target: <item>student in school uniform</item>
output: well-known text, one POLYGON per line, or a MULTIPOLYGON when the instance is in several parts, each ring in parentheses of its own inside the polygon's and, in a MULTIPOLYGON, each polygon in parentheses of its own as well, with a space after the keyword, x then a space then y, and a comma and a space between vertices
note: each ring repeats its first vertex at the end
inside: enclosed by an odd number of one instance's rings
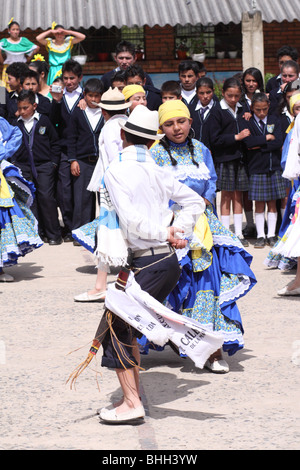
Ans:
MULTIPOLYGON (((264 82, 262 74, 260 70, 254 67, 250 67, 245 70, 241 77, 241 81, 243 93, 240 102, 244 109, 244 113, 243 118, 249 120, 252 115, 251 112, 251 101, 254 93, 259 92, 264 92, 264 82)), ((243 203, 244 211, 246 219, 246 225, 242 231, 244 238, 248 239, 251 238, 256 238, 256 231, 254 219, 253 202, 248 199, 248 193, 243 191, 243 203)))
MULTIPOLYGON (((137 59, 136 52, 136 46, 128 41, 124 40, 117 44, 115 51, 114 59, 117 64, 116 68, 102 75, 101 80, 104 86, 104 90, 107 91, 111 85, 111 80, 116 71, 124 71, 130 66, 135 64, 137 59)), ((146 85, 154 86, 150 75, 146 73, 146 85)))
POLYGON ((199 68, 197 62, 190 60, 185 60, 180 63, 178 67, 178 72, 181 88, 181 93, 183 102, 188 106, 192 103, 193 100, 197 100, 196 93, 196 83, 199 77, 199 68))
POLYGON ((241 126, 242 117, 244 113, 243 108, 239 102, 242 93, 240 81, 233 77, 225 80, 222 91, 223 97, 220 103, 220 109, 216 109, 212 114, 210 129, 210 135, 211 149, 217 175, 217 190, 221 191, 221 222, 229 229, 230 223, 231 203, 233 206, 234 230, 235 234, 239 237, 243 246, 248 246, 249 244, 242 234, 243 208, 243 192, 248 191, 248 178, 246 166, 245 167, 244 150, 242 143, 243 139, 250 134, 249 129, 242 129, 241 126))
POLYGON ((282 97, 279 103, 278 113, 281 119, 282 125, 282 130, 284 134, 294 120, 294 116, 290 113, 290 100, 291 96, 297 92, 300 88, 300 79, 295 79, 297 80, 287 83, 282 93, 282 97))
POLYGON ((258 92, 264 92, 264 83, 262 74, 260 70, 254 67, 249 67, 251 68, 246 69, 242 75, 241 81, 242 87, 242 92, 243 90, 242 96, 240 100, 240 104, 242 104, 244 108, 245 113, 249 113, 249 119, 251 115, 251 101, 254 93, 258 92))
MULTIPOLYGON (((100 132, 104 124, 104 119, 100 108, 95 104, 100 102, 104 87, 101 81, 96 78, 87 80, 84 90, 84 98, 87 105, 84 111, 78 107, 72 112, 69 123, 67 139, 67 152, 72 178, 73 195, 74 207, 72 225, 72 231, 94 220, 95 216, 95 194, 87 189, 97 162, 99 154, 99 148, 98 144, 100 132)), ((80 245, 78 242, 74 241, 74 245, 80 245)))
POLYGON ((211 147, 209 135, 210 135, 209 130, 211 115, 214 110, 221 107, 218 100, 214 99, 214 88, 212 80, 208 77, 203 77, 198 79, 196 83, 196 91, 197 101, 193 101, 193 103, 189 107, 192 120, 193 118, 192 127, 195 133, 195 137, 194 138, 202 142, 207 148, 211 147))
POLYGON ((64 226, 63 237, 65 242, 72 242, 73 240, 71 233, 73 221, 73 205, 72 182, 72 177, 70 169, 70 163, 68 159, 67 152, 68 125, 72 114, 77 107, 80 101, 83 97, 83 92, 80 83, 82 79, 82 68, 80 64, 71 59, 64 63, 62 70, 62 76, 64 87, 61 92, 57 93, 52 91, 52 85, 50 88, 53 98, 50 117, 51 121, 57 128, 59 133, 61 146, 61 157, 58 170, 57 195, 58 202, 62 215, 64 226))
POLYGON ((9 93, 6 89, 6 98, 5 103, 1 103, 0 110, 1 116, 5 118, 10 124, 14 121, 16 117, 17 107, 17 102, 18 96, 22 89, 21 79, 28 70, 27 64, 22 62, 14 62, 7 67, 6 72, 8 78, 8 82, 10 90, 9 93))
POLYGON ((247 149, 247 164, 249 175, 249 190, 248 195, 249 199, 255 201, 255 220, 257 232, 257 240, 254 246, 256 248, 262 248, 267 244, 273 247, 276 242, 276 231, 277 213, 276 200, 280 199, 284 200, 286 196, 285 182, 282 177, 281 158, 281 152, 284 139, 280 118, 279 116, 269 114, 270 103, 266 94, 262 93, 255 93, 253 97, 251 106, 252 116, 249 121, 243 121, 244 127, 251 132, 244 140, 244 144, 247 149), (267 240, 265 237, 265 206, 267 203, 267 223, 268 227, 267 240))
POLYGON ((39 74, 35 71, 30 69, 22 76, 21 81, 22 89, 34 91, 37 105, 37 112, 41 114, 45 114, 49 116, 51 109, 51 101, 45 96, 39 93, 39 74))
POLYGON ((281 84, 278 88, 274 88, 270 91, 269 96, 270 104, 270 108, 269 112, 272 114, 279 114, 280 103, 285 86, 290 82, 294 81, 299 78, 299 66, 294 60, 290 60, 283 63, 281 67, 281 84))
POLYGON ((181 91, 181 87, 178 81, 172 80, 170 80, 163 83, 160 90, 162 103, 163 103, 169 100, 181 100, 182 98, 181 91))
MULTIPOLYGON (((287 45, 283 45, 278 49, 277 53, 277 57, 279 68, 280 73, 281 69, 282 66, 284 62, 292 60, 293 61, 298 62, 298 53, 297 49, 291 46, 287 45)), ((279 75, 271 77, 266 84, 266 93, 270 93, 270 91, 274 88, 278 90, 282 84, 281 72, 280 74, 279 72, 279 75)))
POLYGON ((158 89, 153 86, 146 84, 146 77, 145 73, 141 67, 137 65, 132 65, 125 70, 124 75, 125 80, 127 85, 139 85, 143 87, 145 91, 147 101, 147 105, 148 109, 153 110, 157 110, 162 103, 159 89, 158 89))
POLYGON ((36 188, 36 198, 31 208, 39 224, 39 232, 42 238, 51 245, 57 245, 62 243, 61 232, 58 216, 57 204, 55 195, 56 179, 56 170, 60 157, 60 148, 58 135, 54 127, 47 116, 37 113, 37 106, 34 92, 27 90, 22 90, 18 97, 18 118, 14 124, 21 129, 23 137, 22 144, 13 156, 12 160, 16 166, 20 168, 24 177, 28 180, 33 182, 36 188))
POLYGON ((126 85, 125 76, 125 71, 119 70, 120 71, 116 71, 112 76, 111 81, 111 88, 118 88, 118 89, 121 93, 123 89, 126 85))

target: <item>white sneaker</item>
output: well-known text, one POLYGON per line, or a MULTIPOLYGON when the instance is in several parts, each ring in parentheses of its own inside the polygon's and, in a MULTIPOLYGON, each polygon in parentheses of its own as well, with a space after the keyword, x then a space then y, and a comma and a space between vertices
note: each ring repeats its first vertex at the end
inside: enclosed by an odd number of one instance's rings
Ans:
POLYGON ((229 366, 227 362, 223 359, 219 359, 215 360, 211 363, 208 358, 208 360, 206 362, 204 367, 205 367, 214 373, 228 373, 229 371, 229 366))
POLYGON ((10 275, 6 273, 2 273, 1 275, 0 273, 0 282, 13 282, 14 280, 13 276, 10 275))

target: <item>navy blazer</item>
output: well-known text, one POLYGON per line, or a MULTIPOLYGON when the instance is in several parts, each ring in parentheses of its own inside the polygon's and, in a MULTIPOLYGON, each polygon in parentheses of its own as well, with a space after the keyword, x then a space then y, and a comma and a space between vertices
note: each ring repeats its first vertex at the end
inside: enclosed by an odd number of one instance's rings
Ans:
POLYGON ((27 148, 25 144, 25 138, 29 143, 29 139, 33 137, 33 143, 32 150, 35 166, 38 166, 44 163, 52 162, 57 166, 59 162, 61 149, 60 148, 58 135, 54 127, 46 115, 40 115, 35 128, 33 136, 32 135, 33 129, 29 134, 26 129, 22 120, 15 120, 14 125, 20 128, 23 134, 22 144, 11 158, 12 162, 22 169, 26 170, 30 170, 30 159, 27 148))
POLYGON ((194 138, 202 142, 206 147, 210 149, 211 145, 210 138, 210 134, 211 116, 215 109, 220 109, 220 104, 218 100, 213 100, 213 105, 210 109, 205 115, 204 121, 200 115, 200 110, 195 110, 198 100, 189 107, 191 116, 193 120, 192 124, 192 128, 195 134, 194 138))
POLYGON ((244 121, 243 128, 248 128, 252 134, 243 140, 246 150, 248 171, 250 175, 255 174, 265 174, 279 170, 281 171, 281 152, 284 139, 284 135, 282 131, 282 125, 280 117, 275 115, 267 115, 267 122, 263 132, 262 130, 254 117, 252 116, 249 121, 244 121), (273 134, 276 140, 267 141, 265 136, 268 134, 273 134))
MULTIPOLYGON (((114 75, 118 69, 114 69, 102 75, 101 80, 104 86, 104 91, 107 91, 111 85, 111 81, 114 75)), ((150 75, 145 72, 146 83, 144 84, 147 86, 154 86, 152 79, 151 79, 150 75)))
POLYGON ((242 118, 244 111, 242 106, 238 108, 237 117, 234 117, 230 110, 221 108, 221 106, 215 109, 211 116, 209 131, 209 137, 212 154, 215 163, 219 163, 231 161, 239 159, 243 159, 244 148, 241 141, 235 141, 235 135, 239 133, 242 129, 242 122, 245 120, 242 118))
POLYGON ((162 100, 160 90, 154 87, 149 85, 145 85, 144 87, 146 95, 147 103, 147 108, 151 110, 151 111, 156 110, 158 110, 159 106, 162 104, 162 100))
POLYGON ((84 98, 83 93, 81 93, 71 109, 69 109, 66 99, 64 95, 60 102, 53 100, 51 109, 50 118, 51 121, 56 128, 60 138, 60 142, 61 148, 63 153, 67 154, 67 149, 68 127, 69 121, 74 110, 78 108, 79 101, 84 98))
MULTIPOLYGON (((16 117, 16 113, 18 109, 18 94, 14 92, 6 92, 6 100, 5 104, 1 104, 1 109, 0 113, 11 125, 15 121, 16 117)), ((40 114, 44 114, 48 116, 50 115, 51 107, 51 101, 46 97, 39 93, 36 94, 38 101, 37 107, 36 111, 40 114)))
POLYGON ((279 76, 273 76, 275 77, 271 77, 267 82, 266 87, 266 93, 270 93, 271 90, 276 89, 278 90, 281 84, 281 77, 279 76))
POLYGON ((89 157, 97 157, 98 159, 99 151, 98 142, 101 129, 104 125, 104 118, 100 113, 98 123, 94 131, 92 128, 85 112, 78 107, 73 112, 70 118, 67 135, 67 155, 69 161, 80 160, 89 157))
POLYGON ((275 89, 275 88, 271 90, 269 94, 270 105, 269 114, 274 114, 279 115, 280 113, 280 105, 283 99, 283 93, 279 90, 281 89, 275 89))

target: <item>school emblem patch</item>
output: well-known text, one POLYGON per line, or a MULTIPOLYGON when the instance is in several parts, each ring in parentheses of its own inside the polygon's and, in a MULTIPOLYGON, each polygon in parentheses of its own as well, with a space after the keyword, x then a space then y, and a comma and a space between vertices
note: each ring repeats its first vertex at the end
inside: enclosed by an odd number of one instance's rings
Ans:
POLYGON ((270 124, 268 125, 267 126, 267 131, 270 135, 271 134, 275 131, 274 130, 275 125, 274 124, 270 124))
POLYGON ((40 135, 44 135, 46 132, 46 127, 42 126, 39 128, 39 133, 40 135))

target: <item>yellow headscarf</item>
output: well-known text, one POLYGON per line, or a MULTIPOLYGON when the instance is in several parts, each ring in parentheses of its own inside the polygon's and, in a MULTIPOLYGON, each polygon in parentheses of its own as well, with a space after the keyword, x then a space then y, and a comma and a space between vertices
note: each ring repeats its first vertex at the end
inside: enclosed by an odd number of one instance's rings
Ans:
MULTIPOLYGON (((165 122, 170 119, 178 117, 184 117, 190 119, 190 113, 188 107, 180 100, 168 100, 160 106, 158 111, 159 115, 159 122, 160 126, 165 122)), ((199 218, 196 224, 194 229, 194 233, 199 241, 201 245, 205 247, 207 251, 210 251, 213 245, 213 240, 211 232, 206 215, 203 213, 199 218)), ((201 256, 202 248, 195 246, 192 249, 192 258, 196 259, 201 256)))
MULTIPOLYGON (((290 112, 292 115, 293 113, 293 109, 296 103, 300 101, 300 93, 298 93, 296 94, 291 96, 289 104, 290 112)), ((294 120, 293 120, 288 127, 285 132, 288 134, 293 128, 294 126, 294 120)))
POLYGON ((296 103, 296 102, 300 101, 300 93, 299 93, 292 95, 289 102, 289 105, 290 109, 292 115, 293 113, 293 109, 296 103))
POLYGON ((123 88, 122 92, 124 96, 126 101, 129 100, 130 97, 137 93, 145 93, 145 91, 143 87, 139 85, 137 85, 131 84, 133 85, 128 85, 123 88))
POLYGON ((181 101, 183 100, 168 100, 160 106, 158 111, 159 113, 159 122, 160 126, 165 122, 170 119, 177 117, 185 117, 189 119, 190 119, 190 113, 188 107, 181 101))

